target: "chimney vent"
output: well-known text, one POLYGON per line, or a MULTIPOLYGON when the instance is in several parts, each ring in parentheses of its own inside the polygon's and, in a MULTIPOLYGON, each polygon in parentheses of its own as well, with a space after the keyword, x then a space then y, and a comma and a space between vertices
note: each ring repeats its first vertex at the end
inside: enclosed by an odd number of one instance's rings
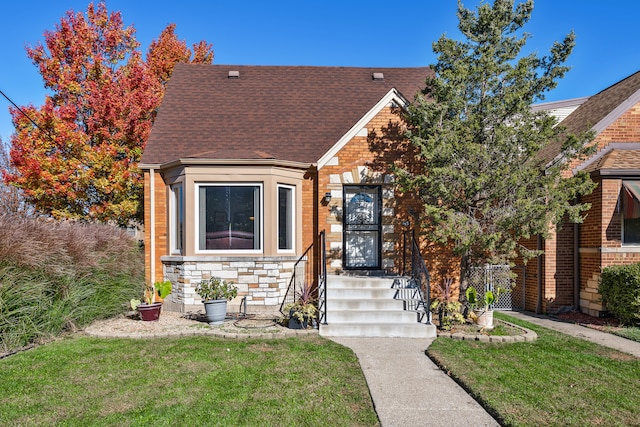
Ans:
POLYGON ((383 81, 384 79, 384 74, 381 72, 374 72, 372 76, 372 79, 375 81, 383 81))
POLYGON ((239 79, 240 74, 238 70, 233 70, 228 72, 228 78, 231 79, 239 79))

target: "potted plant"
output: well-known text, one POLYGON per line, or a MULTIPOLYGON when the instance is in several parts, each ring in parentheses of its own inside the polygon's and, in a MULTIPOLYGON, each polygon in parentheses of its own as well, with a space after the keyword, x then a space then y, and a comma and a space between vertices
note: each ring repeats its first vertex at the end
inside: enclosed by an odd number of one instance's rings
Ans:
POLYGON ((469 303, 473 309, 474 317, 474 321, 481 327, 487 329, 493 329, 493 311, 490 306, 496 301, 496 297, 492 291, 488 290, 484 293, 482 300, 478 297, 477 290, 473 287, 469 287, 466 291, 466 296, 469 303))
POLYGON ((462 305, 458 300, 453 297, 453 278, 445 278, 441 284, 437 282, 437 287, 438 291, 436 297, 432 302, 430 307, 431 311, 437 313, 438 317, 439 328, 443 330, 448 330, 455 324, 460 324, 464 322, 464 317, 461 312, 462 305))
POLYGON ((139 313, 141 320, 146 321, 158 321, 160 314, 163 300, 171 293, 172 287, 171 281, 165 281, 161 282, 156 282, 150 285, 145 285, 145 290, 143 294, 144 302, 137 299, 132 299, 130 302, 131 308, 139 313))
POLYGON ((227 308, 227 301, 231 300, 237 296, 237 287, 230 282, 225 281, 215 277, 201 281, 196 287, 195 291, 202 299, 204 304, 208 322, 211 325, 218 325, 223 324, 226 316, 227 308))
POLYGON ((295 302, 285 306, 285 310, 289 311, 288 327, 291 329, 305 329, 312 325, 318 311, 318 310, 315 304, 315 299, 311 285, 304 284, 302 288, 299 292, 296 292, 296 298, 295 302))

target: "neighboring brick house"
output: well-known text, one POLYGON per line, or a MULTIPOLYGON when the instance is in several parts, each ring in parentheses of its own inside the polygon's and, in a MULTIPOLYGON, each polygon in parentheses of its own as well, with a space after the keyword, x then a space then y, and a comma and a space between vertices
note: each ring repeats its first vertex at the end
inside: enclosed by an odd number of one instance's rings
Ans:
POLYGON ((399 273, 401 260, 400 250, 401 228, 406 226, 407 215, 395 201, 393 177, 375 165, 394 158, 393 142, 372 150, 373 136, 385 133, 399 120, 393 109, 404 106, 424 87, 429 68, 362 68, 340 67, 248 66, 178 64, 174 71, 140 164, 145 176, 145 226, 146 276, 148 281, 171 279, 175 288, 165 304, 171 310, 185 311, 202 307, 194 287, 203 278, 214 276, 235 282, 239 287, 239 297, 245 297, 249 312, 276 312, 284 296, 296 261, 322 230, 326 230, 330 270, 370 270, 399 273))
MULTIPOLYGON (((553 312, 570 308, 577 308, 591 315, 601 315, 607 308, 602 306, 597 289, 601 271, 604 267, 640 261, 640 71, 593 96, 573 102, 552 103, 534 108, 544 108, 556 113, 567 107, 572 108, 561 123, 569 131, 578 133, 591 129, 596 134, 592 144, 597 145, 597 152, 583 162, 574 161, 570 166, 573 172, 581 170, 587 171, 598 187, 582 201, 592 203, 583 224, 565 224, 547 240, 528 241, 527 246, 544 250, 544 255, 535 260, 530 260, 526 268, 525 283, 525 309, 541 312, 553 312)), ((558 156, 560 151, 557 145, 551 144, 541 153, 546 162, 563 161, 558 156)))

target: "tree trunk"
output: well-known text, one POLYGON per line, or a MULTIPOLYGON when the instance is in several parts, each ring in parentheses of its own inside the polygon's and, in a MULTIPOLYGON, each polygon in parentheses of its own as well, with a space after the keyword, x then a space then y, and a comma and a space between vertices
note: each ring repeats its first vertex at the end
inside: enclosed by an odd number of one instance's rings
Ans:
POLYGON ((459 301, 462 305, 465 311, 468 309, 469 305, 466 295, 466 291, 469 285, 470 263, 470 256, 467 254, 461 256, 460 263, 460 280, 459 297, 459 301))

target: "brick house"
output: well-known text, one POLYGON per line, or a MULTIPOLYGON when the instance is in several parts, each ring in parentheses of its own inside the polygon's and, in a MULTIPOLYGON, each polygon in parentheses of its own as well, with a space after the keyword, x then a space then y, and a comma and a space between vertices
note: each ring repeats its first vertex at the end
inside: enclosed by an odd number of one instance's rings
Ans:
POLYGON ((400 232, 408 216, 397 201, 392 176, 378 166, 394 158, 393 141, 375 148, 376 135, 389 132, 398 121, 394 109, 406 105, 424 85, 429 68, 386 68, 247 66, 177 64, 140 163, 145 179, 144 191, 146 271, 147 281, 171 279, 175 288, 164 305, 170 310, 187 311, 203 307, 193 288, 201 279, 214 276, 238 283, 239 297, 232 305, 244 297, 248 312, 276 312, 283 300, 296 261, 315 240, 321 230, 326 230, 329 272, 356 271, 398 273, 400 266, 400 232), (355 223, 351 220, 364 217, 368 220, 355 223))
MULTIPOLYGON (((400 137, 401 129, 395 109, 404 107, 424 85, 429 68, 384 68, 255 66, 177 64, 140 165, 145 177, 145 222, 146 276, 148 281, 171 279, 175 287, 166 304, 167 309, 186 311, 202 308, 194 287, 201 279, 215 276, 235 282, 239 287, 239 299, 245 298, 248 312, 276 312, 283 300, 296 263, 322 230, 326 230, 329 272, 401 273, 403 265, 402 232, 413 224, 420 207, 412 196, 398 193, 387 165, 411 157, 411 147, 400 137)), ((521 303, 513 304, 534 312, 552 312, 575 307, 595 316, 603 311, 596 288, 602 266, 640 261, 640 72, 591 97, 533 106, 556 115, 571 132, 593 129, 598 150, 590 159, 570 165, 573 171, 587 170, 598 186, 585 200, 593 204, 583 224, 565 224, 547 239, 533 239, 523 244, 531 248, 543 249, 546 253, 522 267, 514 294, 523 296, 521 303)), ((433 248, 429 241, 421 244, 430 271, 438 278, 455 275, 456 260, 446 255, 446 248, 433 248)), ((542 154, 546 162, 558 161, 559 148, 550 144, 542 154)))
MULTIPOLYGON (((591 129, 596 137, 591 143, 597 145, 597 151, 589 159, 569 165, 574 173, 581 170, 587 171, 597 186, 591 195, 583 199, 592 205, 583 224, 564 224, 546 240, 539 239, 527 242, 527 246, 544 250, 544 255, 528 263, 524 277, 520 273, 520 280, 525 282, 525 289, 517 289, 525 294, 525 309, 539 312, 552 312, 575 307, 588 314, 598 316, 607 310, 602 306, 597 289, 602 268, 613 265, 626 264, 640 261, 640 72, 637 72, 595 95, 588 98, 540 105, 533 108, 546 109, 563 119, 561 123, 570 131, 579 132, 591 129)), ((551 144, 541 153, 546 162, 563 161, 558 158, 559 146, 551 144)))

